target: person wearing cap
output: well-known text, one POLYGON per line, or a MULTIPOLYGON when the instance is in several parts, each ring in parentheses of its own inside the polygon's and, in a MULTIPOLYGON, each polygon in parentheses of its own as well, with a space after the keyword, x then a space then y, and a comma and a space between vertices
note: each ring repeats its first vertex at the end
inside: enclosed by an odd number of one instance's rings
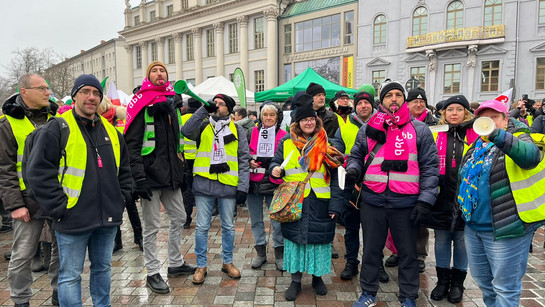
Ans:
POLYGON ((529 217, 533 219, 535 215, 534 209, 543 203, 532 204, 529 209, 527 195, 540 195, 537 200, 543 197, 543 184, 534 184, 533 171, 540 163, 541 157, 538 148, 532 140, 527 126, 516 120, 507 116, 509 108, 503 103, 496 100, 484 101, 475 112, 476 118, 486 117, 491 118, 494 124, 492 132, 477 139, 464 156, 458 176, 459 187, 457 194, 458 207, 465 223, 464 234, 470 273, 482 292, 484 304, 488 306, 519 306, 523 278, 527 269, 528 253, 534 232, 543 222, 527 223, 529 217))
POLYGON ((129 158, 126 145, 120 132, 96 111, 103 97, 103 89, 95 76, 82 74, 75 81, 71 93, 75 108, 62 115, 68 125, 69 135, 65 149, 60 148, 61 128, 58 121, 49 121, 38 133, 28 160, 28 180, 41 209, 53 217, 53 228, 56 234, 60 263, 58 282, 58 297, 61 306, 81 306, 82 302, 81 294, 82 288, 81 281, 86 255, 89 254, 91 280, 89 286, 93 304, 99 306, 110 306, 111 260, 117 226, 121 225, 125 203, 130 197, 132 183, 129 158), (59 180, 59 170, 66 167, 66 174, 59 180), (67 156, 60 154, 64 150, 67 156))
POLYGON ((382 255, 389 229, 399 254, 399 267, 398 272, 401 306, 416 306, 415 300, 418 296, 419 284, 419 271, 416 245, 418 228, 430 213, 436 200, 439 175, 437 149, 431 132, 425 124, 412 118, 408 106, 405 102, 405 92, 403 86, 394 80, 384 84, 381 89, 379 110, 358 133, 347 162, 346 185, 350 186, 362 181, 360 210, 365 246, 363 250, 362 269, 360 276, 360 285, 363 291, 354 306, 374 306, 376 302, 376 295, 378 291, 379 273, 382 261, 382 255), (366 163, 368 168, 363 174, 366 163))
MULTIPOLYGON (((29 302, 32 295, 31 286, 33 282, 31 267, 31 260, 36 253, 40 244, 40 236, 44 224, 51 226, 52 221, 46 212, 40 209, 39 203, 34 199, 30 197, 21 174, 22 166, 22 158, 24 151, 26 137, 38 127, 43 126, 49 117, 56 114, 58 106, 49 100, 50 90, 46 80, 36 74, 24 74, 18 81, 19 93, 11 96, 2 104, 2 114, 0 118, 0 179, 2 183, 0 191, 4 208, 12 219, 13 235, 13 242, 10 262, 7 269, 7 274, 10 290, 11 300, 18 306, 29 306, 29 302)), ((49 276, 53 290, 52 303, 58 305, 57 283, 59 263, 54 231, 49 227, 50 234, 53 240, 53 246, 49 271, 49 276)))
POLYGON ((281 229, 284 240, 284 269, 291 274, 292 281, 285 293, 285 300, 294 301, 301 290, 302 273, 306 272, 312 275, 312 286, 317 295, 327 295, 327 289, 321 277, 331 272, 331 246, 335 233, 335 216, 339 216, 342 209, 342 199, 340 195, 336 169, 344 161, 342 153, 328 144, 328 137, 320 119, 313 107, 313 97, 307 94, 297 96, 294 102, 296 106, 295 113, 289 134, 282 139, 269 168, 272 178, 281 178, 286 182, 304 181, 311 172, 311 176, 305 188, 301 219, 293 222, 281 223, 281 229), (283 170, 281 165, 287 158, 291 155, 283 170))
POLYGON ((216 94, 208 104, 198 109, 182 128, 182 134, 186 137, 197 142, 197 151, 193 169, 193 183, 192 190, 195 196, 197 212, 195 235, 195 251, 197 262, 197 268, 191 281, 195 284, 202 284, 207 274, 208 233, 211 225, 212 210, 217 199, 222 229, 222 266, 221 270, 234 279, 241 278, 240 270, 233 264, 233 256, 235 231, 233 214, 236 205, 245 203, 249 187, 250 170, 249 165, 250 158, 248 141, 243 127, 235 123, 230 118, 236 103, 230 96, 223 94, 216 94))
POLYGON ((350 100, 350 96, 343 90, 336 92, 334 98, 330 102, 331 110, 336 114, 338 119, 339 127, 341 127, 347 122, 349 114, 351 114, 353 109, 353 105, 350 100))
POLYGON ((435 245, 436 269, 438 281, 436 286, 431 293, 431 300, 441 300, 446 297, 449 302, 454 304, 462 301, 464 289, 463 284, 467 274, 468 262, 464 239, 464 225, 463 221, 458 213, 456 201, 457 178, 463 155, 478 136, 473 130, 473 116, 469 109, 469 104, 464 95, 457 95, 448 98, 442 105, 441 115, 439 125, 448 125, 448 131, 433 133, 436 141, 439 158, 439 193, 431 214, 427 220, 423 223, 426 227, 434 229, 435 245))
POLYGON ((183 157, 183 149, 184 139, 180 131, 182 123, 180 108, 181 100, 175 92, 168 78, 168 73, 163 63, 159 61, 154 61, 148 66, 146 77, 142 82, 142 86, 128 105, 125 129, 125 138, 131 159, 131 167, 133 179, 135 183, 135 191, 141 199, 143 227, 143 239, 144 261, 147 272, 146 285, 155 293, 164 294, 170 291, 169 287, 160 274, 161 264, 157 247, 157 236, 161 225, 160 217, 161 203, 165 209, 170 222, 168 240, 168 262, 167 277, 173 277, 190 274, 195 271, 195 267, 187 263, 181 253, 181 246, 183 226, 187 218, 181 190, 184 180, 185 163, 183 157))
POLYGON ((326 109, 325 105, 326 99, 326 93, 324 88, 322 85, 312 82, 311 82, 306 90, 306 94, 307 94, 313 97, 313 108, 322 121, 323 123, 323 127, 326 131, 329 138, 334 138, 335 133, 339 127, 339 122, 336 115, 331 111, 326 109))
POLYGON ((407 102, 409 110, 411 114, 415 119, 424 123, 429 126, 434 126, 437 124, 438 120, 433 116, 433 112, 428 109, 428 103, 426 95, 425 90, 419 87, 410 90, 407 95, 407 102))

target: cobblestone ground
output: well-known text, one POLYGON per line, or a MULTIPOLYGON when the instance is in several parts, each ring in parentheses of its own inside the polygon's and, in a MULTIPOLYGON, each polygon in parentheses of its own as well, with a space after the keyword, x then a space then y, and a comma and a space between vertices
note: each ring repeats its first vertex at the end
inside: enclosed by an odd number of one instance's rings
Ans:
MULTIPOLYGON (((303 289, 295 302, 289 302, 284 299, 284 293, 291 281, 290 274, 277 271, 274 265, 274 252, 271 241, 267 254, 269 262, 258 270, 251 269, 250 262, 255 253, 247 208, 238 208, 238 215, 236 219, 236 229, 234 263, 242 272, 242 279, 234 280, 221 271, 221 230, 219 217, 215 217, 209 233, 209 258, 208 273, 205 283, 199 286, 193 285, 190 276, 172 278, 167 281, 171 288, 171 293, 167 295, 158 295, 151 292, 145 285, 146 271, 144 267, 142 254, 133 241, 132 229, 125 215, 125 223, 122 227, 124 248, 113 255, 111 299, 112 306, 130 305, 135 306, 303 306, 351 306, 361 292, 357 278, 351 281, 342 281, 339 276, 345 265, 343 235, 345 229, 341 226, 337 227, 334 245, 340 254, 340 259, 333 259, 333 272, 323 278, 329 292, 324 296, 316 296, 311 286, 311 277, 305 274, 303 278, 303 289)), ((530 256, 526 276, 524 276, 521 306, 545 306, 545 268, 544 231, 541 227, 534 237, 533 252, 530 256)), ((420 296, 417 301, 418 306, 453 306, 445 300, 440 302, 432 301, 429 297, 437 279, 435 269, 435 259, 433 253, 433 231, 430 236, 430 255, 426 261, 426 272, 420 275, 420 296)), ((381 284, 378 296, 379 306, 400 306, 398 299, 397 268, 385 268, 390 276, 390 282, 381 284)), ((51 290, 47 276, 43 273, 32 273, 35 280, 32 288, 33 296, 30 302, 31 306, 51 305, 51 290)), ((463 301, 457 306, 485 306, 482 300, 481 292, 468 274, 465 284, 466 289, 463 301)), ((7 275, 8 262, 2 257, 0 261, 0 306, 13 306, 10 296, 7 275)), ((166 279, 168 218, 163 211, 161 231, 158 236, 159 257, 163 264, 162 275, 166 279)), ((195 227, 194 221, 190 230, 184 230, 182 252, 188 263, 195 264, 194 243, 194 233, 195 227)), ((84 305, 92 305, 88 287, 90 263, 86 262, 82 282, 84 305)), ((10 250, 12 233, 0 234, 0 250, 1 256, 10 250)), ((386 250, 384 255, 388 256, 390 252, 386 250)))

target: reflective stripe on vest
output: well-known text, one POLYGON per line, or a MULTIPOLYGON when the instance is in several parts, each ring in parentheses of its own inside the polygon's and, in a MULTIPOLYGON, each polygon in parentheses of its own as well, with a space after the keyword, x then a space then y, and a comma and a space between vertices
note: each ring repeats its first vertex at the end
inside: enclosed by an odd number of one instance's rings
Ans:
POLYGON ((225 145, 225 152, 227 159, 227 163, 230 169, 228 172, 219 174, 215 173, 211 175, 210 170, 211 155, 214 136, 214 129, 211 124, 207 125, 200 137, 200 144, 196 154, 193 170, 193 176, 198 175, 212 180, 216 180, 224 184, 237 187, 239 178, 238 175, 238 131, 233 121, 230 121, 229 128, 237 140, 225 145))
MULTIPOLYGON (((143 139, 143 143, 141 151, 142 156, 148 155, 154 151, 156 145, 155 138, 155 134, 154 117, 149 115, 147 106, 144 112, 145 130, 143 139)), ((184 144, 183 136, 180 131, 182 124, 181 118, 180 109, 177 109, 177 113, 179 126, 178 132, 179 136, 179 143, 177 151, 179 152, 183 152, 184 144)))
MULTIPOLYGON (((66 147, 66 157, 67 169, 62 183, 64 192, 68 197, 67 209, 74 207, 77 204, 83 183, 85 175, 87 160, 87 144, 72 112, 66 112, 61 115, 68 123, 70 133, 68 139, 66 147)), ((104 118, 100 117, 102 121, 102 125, 105 129, 111 141, 115 159, 116 171, 119 172, 120 156, 120 142, 116 128, 112 125, 104 118)), ((64 166, 64 159, 60 159, 60 164, 58 170, 59 174, 58 178, 60 183, 62 173, 64 166)))
POLYGON ((21 191, 27 190, 23 180, 22 171, 22 163, 24 151, 25 143, 27 137, 31 132, 35 130, 35 126, 31 122, 26 116, 22 119, 17 119, 11 116, 5 115, 9 122, 17 143, 17 158, 16 167, 17 175, 19 179, 19 183, 21 191))
MULTIPOLYGON (((299 163, 299 158, 301 157, 300 152, 291 139, 286 139, 283 144, 284 161, 293 150, 293 153, 289 161, 285 167, 285 177, 282 178, 286 182, 303 181, 309 173, 304 171, 299 163)), ((327 199, 331 197, 329 184, 325 182, 325 173, 326 169, 324 165, 322 164, 319 170, 315 171, 305 186, 304 197, 307 197, 310 193, 311 188, 316 195, 317 198, 327 199)))
POLYGON ((345 145, 345 150, 344 154, 349 155, 353 146, 355 143, 356 137, 358 132, 360 128, 356 125, 354 124, 348 119, 346 123, 342 126, 340 126, 341 137, 345 145))
MULTIPOLYGON (((387 173, 382 171, 381 167, 384 157, 386 146, 382 146, 371 163, 364 177, 364 183, 368 188, 377 193, 381 193, 385 191, 387 187, 393 192, 401 194, 410 195, 419 194, 420 190, 419 186, 420 176, 420 171, 418 161, 418 157, 416 137, 416 133, 413 124, 406 124, 400 129, 407 137, 405 138, 409 152, 408 167, 407 171, 402 173, 400 172, 390 171, 387 173)), ((367 138, 369 153, 378 142, 369 138, 367 138)), ((365 159, 366 162, 369 156, 368 153, 365 159)))
MULTIPOLYGON (((193 160, 196 158, 197 147, 196 143, 197 144, 195 140, 191 140, 185 137, 183 139, 184 146, 183 148, 184 152, 184 156, 186 159, 193 160)), ((181 117, 182 127, 193 114, 189 113, 182 115, 181 117)))
MULTIPOLYGON (((528 223, 540 221, 545 219, 545 159, 543 159, 543 152, 541 152, 541 161, 535 168, 527 170, 521 168, 507 155, 505 155, 505 163, 510 185, 519 216, 524 222, 528 223)), ((545 134, 533 133, 532 138, 538 147, 544 148, 545 142, 545 134)), ((515 133, 516 137, 523 133, 515 133)))

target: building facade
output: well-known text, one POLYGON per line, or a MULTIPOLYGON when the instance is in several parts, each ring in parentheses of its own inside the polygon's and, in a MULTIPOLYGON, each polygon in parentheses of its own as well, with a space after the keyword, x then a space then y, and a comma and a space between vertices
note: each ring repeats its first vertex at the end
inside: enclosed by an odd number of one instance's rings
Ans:
POLYGON ((310 66, 322 76, 335 83, 351 88, 355 88, 355 70, 357 51, 357 30, 356 23, 358 15, 358 1, 350 0, 310 0, 290 3, 279 18, 280 55, 279 60, 280 84, 287 82, 310 66))
POLYGON ((132 7, 126 0, 125 19, 125 28, 118 32, 126 38, 127 69, 125 78, 134 86, 140 85, 145 76, 147 65, 154 60, 159 60, 165 63, 171 80, 183 79, 194 85, 199 84, 209 77, 223 76, 230 80, 235 69, 241 67, 245 75, 247 89, 254 92, 274 87, 278 84, 278 43, 277 18, 282 8, 282 1, 270 0, 259 1, 241 0, 160 0, 150 1, 142 0, 137 7, 132 7))
POLYGON ((441 1, 419 0, 383 0, 380 6, 372 5, 372 1, 360 1, 358 27, 357 84, 370 83, 377 87, 387 78, 400 81, 410 88, 419 85, 426 90, 429 102, 433 105, 453 95, 463 94, 471 101, 481 102, 493 98, 512 87, 515 93, 513 99, 519 99, 525 93, 531 98, 540 99, 545 97, 545 0, 532 1, 518 0, 462 0, 441 1))

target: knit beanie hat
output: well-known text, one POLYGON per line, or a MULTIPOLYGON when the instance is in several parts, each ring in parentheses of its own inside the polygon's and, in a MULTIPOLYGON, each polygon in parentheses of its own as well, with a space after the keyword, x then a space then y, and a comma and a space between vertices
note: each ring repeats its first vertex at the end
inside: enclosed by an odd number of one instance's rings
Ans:
POLYGON ((218 94, 214 96, 212 100, 214 100, 217 98, 224 100, 227 105, 227 107, 229 111, 229 113, 233 113, 233 108, 235 107, 236 103, 233 98, 225 94, 218 94))
POLYGON ((419 87, 410 90, 407 95, 407 99, 405 99, 409 102, 415 99, 421 99, 425 101, 427 107, 427 99, 426 95, 425 90, 419 87))
POLYGON ((391 81, 389 82, 384 84, 381 89, 380 92, 380 103, 382 103, 385 95, 390 91, 395 89, 399 90, 403 93, 404 97, 405 102, 406 101, 405 90, 404 88, 399 82, 395 81, 391 81))
POLYGON ((94 75, 90 74, 82 74, 75 80, 74 85, 71 92, 72 99, 74 98, 79 90, 85 86, 92 86, 96 88, 100 93, 100 99, 102 102, 103 94, 103 90, 101 84, 97 78, 94 75))
POLYGON ((305 94, 300 96, 294 101, 295 107, 296 105, 295 111, 294 122, 298 122, 302 119, 309 117, 313 117, 317 116, 315 111, 313 108, 313 97, 307 94, 305 94))
POLYGON ((168 72, 164 64, 160 61, 152 61, 147 68, 146 74, 146 78, 149 80, 150 73, 152 68, 155 66, 159 66, 163 67, 167 75, 167 80, 168 78, 168 72))
POLYGON ((305 93, 313 97, 314 96, 321 93, 326 93, 324 87, 319 84, 312 82, 311 82, 307 88, 305 93))
POLYGON ((361 92, 359 92, 354 95, 354 104, 356 108, 357 106, 359 101, 360 101, 363 99, 367 100, 374 108, 374 95, 373 95, 370 93, 363 91, 361 92))
POLYGON ((463 95, 456 95, 451 97, 450 97, 444 102, 442 106, 442 110, 446 110, 449 105, 455 103, 462 105, 465 109, 469 110, 470 108, 469 103, 465 96, 463 95))

